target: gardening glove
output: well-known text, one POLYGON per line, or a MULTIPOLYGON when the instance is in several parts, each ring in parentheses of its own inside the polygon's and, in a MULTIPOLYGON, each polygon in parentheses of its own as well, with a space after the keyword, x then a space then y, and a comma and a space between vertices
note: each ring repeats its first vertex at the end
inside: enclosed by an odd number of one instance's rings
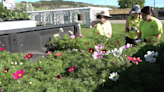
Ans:
POLYGON ((137 27, 134 26, 130 29, 136 31, 137 32, 138 31, 137 27))
POLYGON ((129 27, 125 28, 127 29, 127 32, 131 31, 131 28, 129 27))
POLYGON ((139 38, 135 40, 134 43, 137 43, 135 44, 139 43, 146 42, 146 39, 143 39, 139 38))

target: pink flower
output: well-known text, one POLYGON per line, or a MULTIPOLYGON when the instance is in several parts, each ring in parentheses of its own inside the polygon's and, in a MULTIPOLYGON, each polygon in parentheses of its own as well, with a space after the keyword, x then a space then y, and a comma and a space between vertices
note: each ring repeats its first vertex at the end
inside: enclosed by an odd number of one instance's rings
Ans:
POLYGON ((85 51, 80 49, 81 53, 82 52, 85 51))
POLYGON ((73 66, 67 71, 72 72, 75 70, 76 66, 73 66))
POLYGON ((6 50, 2 47, 0 47, 0 51, 6 50))
POLYGON ((33 55, 32 54, 28 54, 25 56, 27 60, 28 59, 29 59, 33 57, 33 55))
POLYGON ((94 59, 98 59, 98 58, 102 59, 103 55, 102 57, 103 52, 101 51, 99 52, 94 52, 94 54, 92 55, 94 59))
POLYGON ((48 51, 49 52, 45 54, 47 55, 52 54, 52 51, 48 51))
POLYGON ((0 89, 0 92, 4 91, 2 90, 4 89, 0 89))
POLYGON ((57 53, 56 55, 57 57, 61 56, 61 53, 57 53))
POLYGON ((139 56, 138 58, 135 57, 129 57, 128 55, 128 59, 131 60, 134 64, 138 64, 138 62, 142 62, 142 61, 139 56))
POLYGON ((100 49, 104 49, 104 45, 103 47, 101 43, 101 45, 97 44, 99 45, 95 46, 95 49, 98 51, 100 51, 100 49))
POLYGON ((16 79, 14 80, 21 78, 23 78, 24 73, 24 69, 23 68, 20 72, 19 70, 15 73, 13 73, 13 74, 14 77, 12 77, 16 79))
POLYGON ((77 37, 75 35, 71 35, 71 39, 73 39, 77 37))
POLYGON ((117 61, 113 61, 110 63, 115 63, 117 61))
POLYGON ((59 74, 58 73, 57 78, 58 78, 62 80, 62 76, 59 74))
POLYGON ((81 34, 78 36, 83 37, 83 35, 81 34))

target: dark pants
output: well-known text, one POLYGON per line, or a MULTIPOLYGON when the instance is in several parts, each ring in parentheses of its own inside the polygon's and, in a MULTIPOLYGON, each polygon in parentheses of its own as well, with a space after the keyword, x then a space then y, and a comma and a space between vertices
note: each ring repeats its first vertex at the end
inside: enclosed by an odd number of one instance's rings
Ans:
POLYGON ((135 43, 135 39, 130 39, 132 38, 125 37, 126 42, 125 45, 128 43, 130 44, 137 45, 137 43, 135 43))

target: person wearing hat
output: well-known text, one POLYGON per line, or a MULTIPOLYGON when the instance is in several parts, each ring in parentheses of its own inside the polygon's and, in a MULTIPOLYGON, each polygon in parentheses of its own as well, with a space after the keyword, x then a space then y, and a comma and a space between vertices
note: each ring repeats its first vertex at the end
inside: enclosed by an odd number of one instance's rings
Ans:
POLYGON ((111 38, 112 36, 112 28, 111 24, 108 19, 109 18, 113 17, 109 14, 109 11, 101 11, 103 12, 99 12, 101 13, 97 15, 98 20, 93 21, 91 22, 91 26, 94 28, 92 29, 98 31, 101 35, 105 35, 107 38, 111 38))
POLYGON ((154 17, 153 16, 153 8, 152 8, 148 6, 144 6, 146 7, 142 8, 141 13, 143 19, 144 20, 140 22, 139 27, 140 30, 139 37, 143 39, 147 39, 148 38, 149 40, 149 37, 153 37, 154 36, 158 38, 156 39, 160 39, 161 37, 162 32, 163 34, 163 26, 159 19, 158 19, 154 17))
POLYGON ((125 36, 126 43, 124 44, 128 44, 127 43, 136 45, 138 44, 134 41, 138 38, 139 33, 139 29, 138 31, 140 21, 142 21, 142 16, 141 18, 140 12, 141 10, 139 5, 133 5, 132 10, 131 10, 129 15, 126 21, 125 33, 126 37, 125 36))

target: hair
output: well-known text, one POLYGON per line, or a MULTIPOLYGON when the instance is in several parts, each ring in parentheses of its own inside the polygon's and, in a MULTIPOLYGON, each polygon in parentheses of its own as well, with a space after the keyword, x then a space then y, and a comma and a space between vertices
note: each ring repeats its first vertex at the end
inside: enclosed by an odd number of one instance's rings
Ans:
POLYGON ((148 15, 153 14, 151 15, 155 17, 155 15, 152 7, 146 6, 143 8, 142 8, 141 12, 146 14, 150 14, 148 15))

